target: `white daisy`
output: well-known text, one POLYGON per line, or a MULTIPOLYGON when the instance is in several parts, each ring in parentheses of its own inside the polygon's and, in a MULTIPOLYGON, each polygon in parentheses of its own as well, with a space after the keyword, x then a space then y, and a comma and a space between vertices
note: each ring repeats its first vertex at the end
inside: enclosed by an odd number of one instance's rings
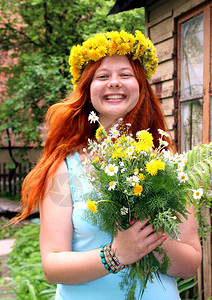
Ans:
POLYGON ((99 118, 93 110, 89 115, 88 117, 88 121, 90 121, 90 123, 94 123, 99 120, 99 118))
POLYGON ((162 135, 160 136, 164 136, 168 137, 169 136, 168 133, 160 129, 158 129, 158 132, 162 135))
POLYGON ((109 181, 109 186, 108 190, 114 190, 116 186, 117 183, 112 181, 110 183, 109 181))
POLYGON ((133 146, 131 146, 127 148, 126 152, 130 157, 132 155, 135 149, 133 146))
POLYGON ((121 165, 119 166, 124 167, 124 162, 122 161, 118 163, 121 165))
POLYGON ((188 179, 188 178, 187 174, 186 174, 182 172, 180 174, 179 172, 178 178, 180 181, 181 182, 185 183, 188 179))
POLYGON ((118 131, 115 125, 114 128, 113 126, 110 130, 110 133, 112 137, 113 138, 117 138, 120 134, 119 129, 118 131))
POLYGON ((114 164, 109 164, 109 165, 105 167, 105 173, 110 176, 112 176, 116 174, 117 174, 118 170, 118 167, 114 164))
POLYGON ((165 141, 160 138, 159 137, 159 142, 161 146, 163 146, 167 147, 169 145, 167 141, 165 141))
POLYGON ((126 215, 127 214, 129 209, 123 206, 121 209, 121 215, 126 215))
POLYGON ((172 160, 173 158, 173 153, 170 151, 169 150, 167 151, 164 150, 163 152, 162 150, 164 158, 168 160, 172 160))
POLYGON ((200 188, 196 190, 193 190, 193 198, 196 199, 200 199, 202 197, 203 193, 203 189, 201 188, 200 188))

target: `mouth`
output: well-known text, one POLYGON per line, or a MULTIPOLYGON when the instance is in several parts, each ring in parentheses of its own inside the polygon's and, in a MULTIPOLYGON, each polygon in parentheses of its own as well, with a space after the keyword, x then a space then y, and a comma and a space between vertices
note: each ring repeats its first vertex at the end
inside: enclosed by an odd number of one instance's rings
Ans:
POLYGON ((105 100, 112 100, 110 101, 122 100, 126 98, 126 96, 122 94, 115 94, 111 95, 108 95, 104 96, 105 100))

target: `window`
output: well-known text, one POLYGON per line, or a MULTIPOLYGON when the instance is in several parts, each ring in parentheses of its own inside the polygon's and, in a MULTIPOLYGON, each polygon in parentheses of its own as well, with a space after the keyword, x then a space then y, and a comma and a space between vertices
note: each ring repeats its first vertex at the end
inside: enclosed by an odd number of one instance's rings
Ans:
POLYGON ((212 46, 211 38, 212 26, 211 18, 212 4, 207 4, 196 11, 178 20, 178 92, 179 106, 178 117, 179 121, 178 134, 179 152, 187 151, 195 146, 203 143, 207 143, 212 140, 212 99, 211 86, 212 70, 211 66, 212 46))

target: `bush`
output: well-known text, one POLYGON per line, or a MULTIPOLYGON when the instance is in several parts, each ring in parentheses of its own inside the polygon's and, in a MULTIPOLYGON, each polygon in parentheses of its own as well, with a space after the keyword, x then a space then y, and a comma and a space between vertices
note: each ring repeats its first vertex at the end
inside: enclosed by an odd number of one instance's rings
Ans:
POLYGON ((43 274, 39 244, 39 234, 40 226, 36 224, 29 224, 18 230, 14 235, 16 239, 12 252, 10 254, 7 262, 10 270, 11 277, 2 279, 0 283, 7 286, 7 296, 9 292, 10 293, 16 294, 17 299, 25 300, 35 300, 54 299, 55 294, 56 286, 50 284, 46 282, 43 274))

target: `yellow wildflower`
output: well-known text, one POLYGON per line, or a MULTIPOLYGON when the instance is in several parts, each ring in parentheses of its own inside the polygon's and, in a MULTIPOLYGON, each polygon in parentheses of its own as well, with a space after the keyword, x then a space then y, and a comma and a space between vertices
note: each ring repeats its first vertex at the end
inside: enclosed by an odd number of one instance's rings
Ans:
POLYGON ((139 171, 138 168, 134 169, 134 175, 136 175, 140 172, 139 171))
POLYGON ((154 160, 149 163, 146 164, 146 171, 153 176, 157 174, 158 170, 165 170, 165 163, 160 160, 162 159, 157 159, 159 160, 154 160))
POLYGON ((98 163, 99 161, 99 157, 97 155, 93 160, 94 163, 98 163))
POLYGON ((101 125, 96 131, 96 135, 95 135, 97 140, 98 140, 106 136, 107 134, 103 126, 101 125))
POLYGON ((134 188, 134 195, 141 195, 142 191, 143 191, 143 187, 137 183, 136 184, 134 188))
POLYGON ((140 172, 137 176, 140 180, 144 180, 145 178, 145 176, 141 173, 140 172))
POLYGON ((113 152, 112 154, 112 158, 122 158, 127 157, 127 154, 124 152, 122 147, 116 147, 113 152))
POLYGON ((97 205, 93 200, 92 202, 89 198, 87 201, 87 205, 88 209, 94 213, 98 212, 97 211, 97 205))
POLYGON ((123 43, 118 46, 118 51, 116 52, 120 55, 125 55, 130 52, 130 47, 127 45, 129 44, 123 43))

